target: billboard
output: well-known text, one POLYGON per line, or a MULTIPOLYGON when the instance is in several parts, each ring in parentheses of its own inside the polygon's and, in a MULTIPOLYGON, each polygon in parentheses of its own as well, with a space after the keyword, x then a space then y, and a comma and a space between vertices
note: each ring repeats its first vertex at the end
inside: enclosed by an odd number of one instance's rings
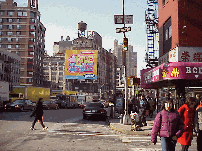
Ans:
POLYGON ((97 78, 97 57, 98 51, 96 50, 66 50, 65 55, 65 79, 92 79, 96 80, 97 78))

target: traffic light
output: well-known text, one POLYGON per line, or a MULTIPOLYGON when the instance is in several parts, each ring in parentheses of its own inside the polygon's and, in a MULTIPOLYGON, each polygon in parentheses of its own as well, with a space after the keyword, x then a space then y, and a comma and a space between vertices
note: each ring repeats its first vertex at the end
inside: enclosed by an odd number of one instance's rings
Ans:
POLYGON ((123 49, 124 51, 128 51, 128 38, 124 37, 123 40, 123 49))
POLYGON ((130 77, 127 77, 127 84, 128 86, 131 85, 130 82, 130 77))

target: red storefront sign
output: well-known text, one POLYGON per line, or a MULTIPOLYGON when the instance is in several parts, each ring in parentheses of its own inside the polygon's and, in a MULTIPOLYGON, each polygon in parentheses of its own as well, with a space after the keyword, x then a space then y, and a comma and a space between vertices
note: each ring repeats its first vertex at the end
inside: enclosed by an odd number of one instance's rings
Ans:
POLYGON ((149 84, 160 81, 168 79, 172 80, 173 79, 202 79, 202 63, 200 62, 172 62, 170 63, 164 63, 161 65, 157 67, 149 69, 141 70, 141 87, 143 86, 144 88, 147 84, 149 87, 149 84))

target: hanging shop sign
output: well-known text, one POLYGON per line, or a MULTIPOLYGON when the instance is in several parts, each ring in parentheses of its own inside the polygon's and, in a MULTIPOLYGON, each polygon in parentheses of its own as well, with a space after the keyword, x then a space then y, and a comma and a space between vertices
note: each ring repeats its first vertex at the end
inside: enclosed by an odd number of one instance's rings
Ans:
POLYGON ((148 69, 141 70, 141 85, 146 85, 154 83, 160 81, 170 79, 168 80, 177 79, 193 79, 191 80, 198 79, 202 79, 202 62, 172 62, 170 63, 164 63, 157 67, 148 69))

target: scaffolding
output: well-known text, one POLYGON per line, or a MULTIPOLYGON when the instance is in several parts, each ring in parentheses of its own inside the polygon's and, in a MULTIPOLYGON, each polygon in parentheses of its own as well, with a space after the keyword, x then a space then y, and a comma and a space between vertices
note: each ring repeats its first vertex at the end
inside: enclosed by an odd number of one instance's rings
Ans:
POLYGON ((147 37, 147 45, 146 56, 145 61, 148 63, 147 66, 153 67, 158 65, 158 56, 157 52, 158 50, 156 45, 155 47, 155 41, 158 36, 158 0, 147 0, 147 6, 148 6, 145 12, 146 31, 147 37))

